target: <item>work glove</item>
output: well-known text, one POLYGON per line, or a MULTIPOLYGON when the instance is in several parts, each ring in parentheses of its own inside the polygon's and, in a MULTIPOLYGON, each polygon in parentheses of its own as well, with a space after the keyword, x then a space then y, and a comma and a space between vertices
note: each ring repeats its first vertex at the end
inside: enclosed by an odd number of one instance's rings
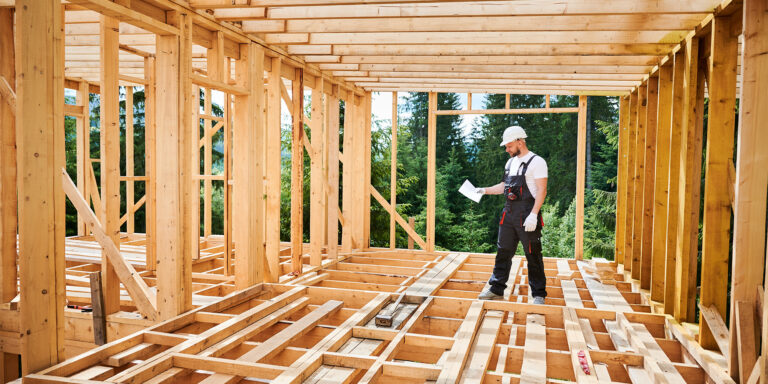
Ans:
POLYGON ((480 194, 484 195, 486 190, 484 189, 486 188, 476 188, 475 192, 479 194, 480 194))
POLYGON ((531 232, 536 230, 537 224, 538 215, 534 213, 530 213, 524 222, 524 228, 526 232, 531 232))

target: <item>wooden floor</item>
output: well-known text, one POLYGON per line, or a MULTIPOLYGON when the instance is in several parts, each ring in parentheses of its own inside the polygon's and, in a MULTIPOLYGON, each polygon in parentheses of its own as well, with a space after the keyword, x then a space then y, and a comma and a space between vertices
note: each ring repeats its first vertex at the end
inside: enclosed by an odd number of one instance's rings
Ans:
MULTIPOLYGON (((709 373, 700 364, 702 350, 691 344, 686 330, 663 315, 654 314, 630 282, 608 262, 545 259, 548 295, 545 306, 529 304, 526 261, 515 256, 510 282, 503 301, 480 301, 475 299, 490 276, 494 255, 404 250, 377 250, 343 255, 337 260, 324 260, 324 267, 294 278, 286 277, 283 284, 262 284, 237 292, 221 271, 214 244, 209 244, 210 254, 195 262, 196 309, 173 319, 149 327, 75 357, 29 378, 39 382, 63 382, 75 379, 117 382, 180 382, 231 383, 235 382, 324 383, 376 382, 381 383, 473 383, 619 382, 624 383, 674 382, 704 383, 709 373), (376 326, 376 315, 392 315, 391 327, 376 326)), ((66 272, 74 281, 98 262, 98 247, 90 241, 71 239, 66 242, 74 264, 66 272)), ((125 239, 126 248, 136 247, 134 262, 141 266, 141 239, 125 239)), ((74 295, 76 285, 69 283, 68 296, 74 295)))

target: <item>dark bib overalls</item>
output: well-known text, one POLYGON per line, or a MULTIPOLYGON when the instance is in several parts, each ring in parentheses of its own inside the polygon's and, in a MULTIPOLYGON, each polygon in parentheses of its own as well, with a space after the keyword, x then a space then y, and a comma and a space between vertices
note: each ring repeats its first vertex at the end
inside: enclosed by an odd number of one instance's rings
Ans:
POLYGON ((509 167, 505 169, 504 184, 505 206, 500 219, 497 246, 497 252, 493 274, 489 282, 491 291, 498 295, 502 295, 507 286, 511 267, 511 262, 518 245, 521 241, 527 261, 529 287, 533 296, 546 297, 546 282, 541 251, 541 230, 543 222, 539 212, 536 229, 531 232, 526 232, 523 223, 535 205, 535 199, 528 188, 525 176, 529 164, 537 155, 533 155, 528 161, 520 165, 516 173, 512 173, 509 167))

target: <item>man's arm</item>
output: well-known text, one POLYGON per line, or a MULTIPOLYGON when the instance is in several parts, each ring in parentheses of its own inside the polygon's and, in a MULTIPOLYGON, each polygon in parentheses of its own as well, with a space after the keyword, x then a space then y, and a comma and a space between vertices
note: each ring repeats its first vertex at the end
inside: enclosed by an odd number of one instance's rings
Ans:
POLYGON ((484 190, 484 194, 491 195, 498 195, 503 193, 504 189, 504 184, 505 183, 501 182, 497 184, 489 187, 482 188, 480 188, 484 190))
POLYGON ((535 203, 533 208, 531 212, 533 214, 538 214, 542 206, 546 196, 547 192, 547 178, 538 178, 540 179, 535 179, 535 183, 537 187, 537 195, 535 199, 535 203))

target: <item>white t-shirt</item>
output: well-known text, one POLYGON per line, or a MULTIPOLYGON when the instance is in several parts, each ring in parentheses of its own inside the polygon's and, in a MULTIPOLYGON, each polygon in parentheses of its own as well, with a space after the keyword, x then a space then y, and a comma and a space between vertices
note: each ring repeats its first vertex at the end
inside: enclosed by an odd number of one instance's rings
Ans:
MULTIPOLYGON (((527 186, 533 197, 537 198, 537 186, 534 179, 548 178, 548 169, 546 161, 540 156, 536 156, 530 163, 528 166, 525 177, 527 186)), ((505 166, 505 170, 509 169, 511 175, 517 175, 518 169, 522 163, 528 162, 534 154, 533 152, 529 151, 526 155, 521 158, 516 156, 509 159, 505 166)))

